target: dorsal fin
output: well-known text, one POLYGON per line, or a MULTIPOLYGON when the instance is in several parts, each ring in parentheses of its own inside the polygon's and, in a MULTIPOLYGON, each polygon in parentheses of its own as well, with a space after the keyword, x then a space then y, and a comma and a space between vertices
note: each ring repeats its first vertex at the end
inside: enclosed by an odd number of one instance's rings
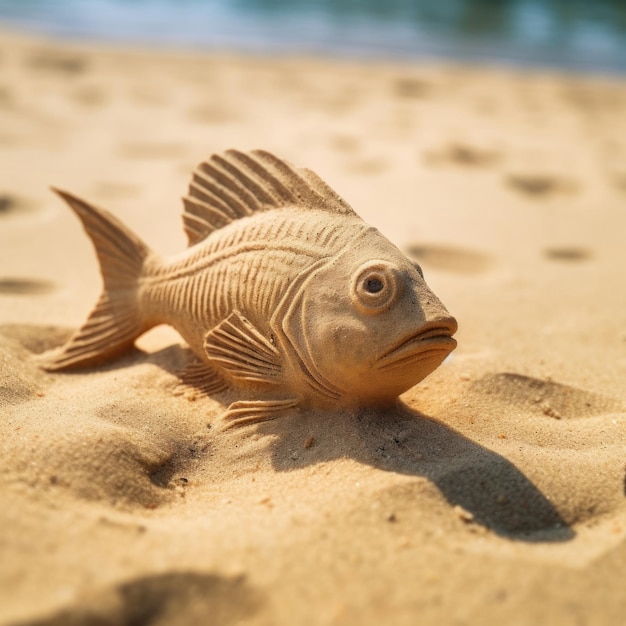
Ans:
POLYGON ((312 171, 302 168, 297 168, 266 151, 258 150, 247 152, 228 150, 224 154, 212 156, 195 169, 187 194, 183 199, 184 204, 183 221, 190 246, 202 241, 212 232, 240 218, 250 215, 255 212, 279 208, 299 206, 343 214, 355 214, 350 206, 312 171))

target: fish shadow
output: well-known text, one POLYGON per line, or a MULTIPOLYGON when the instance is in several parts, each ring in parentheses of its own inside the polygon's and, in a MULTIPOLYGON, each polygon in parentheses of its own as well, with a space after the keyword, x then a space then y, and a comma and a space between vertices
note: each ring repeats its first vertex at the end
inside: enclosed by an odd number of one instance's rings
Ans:
MULTIPOLYGON (((575 538, 575 532, 539 488, 518 468, 504 457, 469 439, 437 419, 412 409, 399 401, 394 408, 368 409, 356 412, 298 410, 275 419, 248 427, 221 432, 214 430, 214 436, 247 439, 252 432, 263 437, 275 471, 286 472, 343 458, 351 458, 360 463, 385 471, 426 479, 436 487, 451 507, 461 507, 466 518, 491 530, 496 534, 510 539, 527 542, 564 542, 575 538)), ((95 369, 101 371, 125 369, 133 365, 150 363, 171 374, 178 375, 190 359, 190 350, 177 346, 170 346, 151 354, 135 349, 118 360, 95 369)), ((232 400, 227 392, 213 397, 226 405, 232 400)), ((410 489, 402 494, 404 505, 412 497, 410 489)), ((415 492, 415 507, 423 506, 423 500, 415 492)), ((79 376, 93 369, 89 368, 70 373, 79 376)), ((42 346, 25 345, 32 350, 39 352, 42 346)))
MULTIPOLYGON (((384 471, 423 478, 435 485, 451 507, 461 507, 473 523, 482 525, 500 536, 524 542, 564 542, 573 539, 576 533, 542 492, 521 470, 504 457, 466 437, 432 416, 421 413, 399 401, 394 407, 383 409, 368 409, 356 412, 298 410, 272 420, 244 428, 215 433, 216 437, 225 436, 246 439, 251 432, 265 439, 274 469, 278 472, 286 472, 342 458, 351 458, 358 462, 384 471)), ((124 368, 139 362, 149 362, 176 376, 180 374, 193 355, 188 349, 177 346, 170 346, 149 355, 136 350, 102 369, 124 368)), ((226 405, 238 398, 227 392, 213 397, 226 405)), ((411 497, 410 490, 403 498, 411 497)))
MULTIPOLYGON (((499 536, 526 542, 564 542, 575 538, 575 533, 551 502, 525 474, 506 458, 471 440, 434 418, 418 412, 399 402, 395 409, 367 410, 352 414, 302 414, 292 417, 271 421, 257 427, 257 432, 273 436, 272 451, 273 466, 278 471, 289 471, 305 466, 347 457, 384 471, 425 478, 435 485, 451 507, 460 507, 461 518, 488 528, 499 536)), ((410 489, 403 497, 411 497, 410 489)))

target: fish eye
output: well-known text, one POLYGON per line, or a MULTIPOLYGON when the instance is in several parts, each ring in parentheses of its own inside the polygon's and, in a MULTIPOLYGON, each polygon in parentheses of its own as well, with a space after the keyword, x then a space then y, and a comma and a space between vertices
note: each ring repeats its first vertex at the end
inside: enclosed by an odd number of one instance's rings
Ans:
POLYGON ((375 294, 381 291, 384 287, 384 282, 380 278, 376 277, 367 277, 364 282, 364 288, 368 293, 375 294))
POLYGON ((396 268, 391 264, 384 261, 375 260, 366 263, 357 270, 352 281, 351 292, 352 299, 357 308, 363 313, 370 315, 380 313, 390 308, 400 295, 400 283, 396 268))

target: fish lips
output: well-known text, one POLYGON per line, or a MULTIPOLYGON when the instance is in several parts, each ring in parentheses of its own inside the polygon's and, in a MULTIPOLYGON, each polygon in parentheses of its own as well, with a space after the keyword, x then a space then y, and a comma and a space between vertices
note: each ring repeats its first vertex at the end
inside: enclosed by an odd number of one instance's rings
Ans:
POLYGON ((421 327, 417 332, 402 340, 378 359, 375 366, 378 370, 384 370, 406 365, 415 362, 436 359, 441 363, 446 356, 457 347, 457 341, 451 336, 457 331, 457 322, 452 317, 444 320, 429 323, 421 327))

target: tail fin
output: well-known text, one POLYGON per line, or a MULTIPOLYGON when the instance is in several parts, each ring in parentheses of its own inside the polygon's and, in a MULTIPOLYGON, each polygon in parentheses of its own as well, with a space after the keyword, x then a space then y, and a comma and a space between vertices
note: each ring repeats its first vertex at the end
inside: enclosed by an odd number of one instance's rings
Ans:
POLYGON ((137 302, 139 278, 142 274, 145 261, 152 253, 144 243, 116 218, 105 210, 99 209, 66 192, 53 188, 54 192, 64 199, 80 219, 85 230, 93 242, 99 261, 104 284, 104 288, 99 300, 85 323, 64 346, 42 355, 41 366, 45 369, 52 371, 97 364, 123 352, 131 346, 136 338, 148 329, 142 318, 137 302))

